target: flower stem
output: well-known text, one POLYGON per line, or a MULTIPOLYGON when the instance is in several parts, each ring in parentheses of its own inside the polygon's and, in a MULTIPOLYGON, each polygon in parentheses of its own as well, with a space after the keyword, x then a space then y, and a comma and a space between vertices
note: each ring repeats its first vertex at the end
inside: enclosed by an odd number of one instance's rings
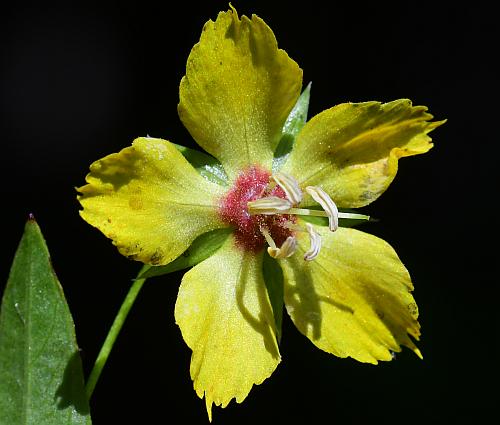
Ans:
MULTIPOLYGON (((137 297, 146 279, 145 278, 141 279, 137 278, 134 281, 121 306, 103 344, 87 381, 85 390, 88 398, 90 400, 96 384, 105 365, 115 342, 127 317, 129 312, 137 297)), ((150 266, 145 265, 140 271, 138 275, 139 276, 147 270, 150 266)))

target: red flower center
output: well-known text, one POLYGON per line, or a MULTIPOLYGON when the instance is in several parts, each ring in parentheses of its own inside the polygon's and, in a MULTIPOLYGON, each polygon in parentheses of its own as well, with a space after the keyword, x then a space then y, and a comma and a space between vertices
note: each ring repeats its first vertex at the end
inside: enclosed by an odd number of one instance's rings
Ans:
POLYGON ((243 249, 254 252, 258 252, 266 245, 266 241, 261 231, 263 227, 267 229, 277 246, 281 246, 288 236, 293 236, 293 232, 289 229, 288 225, 296 221, 295 216, 286 214, 264 215, 249 215, 246 203, 265 197, 274 196, 285 199, 285 193, 279 186, 269 187, 271 173, 257 166, 252 166, 240 173, 233 186, 220 201, 219 208, 219 213, 222 220, 235 227, 235 236, 237 244, 243 249))

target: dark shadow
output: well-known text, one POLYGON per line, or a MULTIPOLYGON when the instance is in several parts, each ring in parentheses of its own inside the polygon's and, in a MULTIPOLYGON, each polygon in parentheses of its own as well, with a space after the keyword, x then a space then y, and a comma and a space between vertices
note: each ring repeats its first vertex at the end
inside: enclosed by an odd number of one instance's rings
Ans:
POLYGON ((225 34, 225 38, 234 40, 236 42, 239 37, 239 27, 238 29, 235 23, 235 20, 233 19, 225 34))
MULTIPOLYGON (((414 322, 418 316, 418 308, 415 302, 407 304, 403 303, 402 300, 386 290, 379 285, 365 285, 365 290, 369 297, 368 299, 374 310, 379 318, 384 324, 388 331, 392 334, 399 345, 403 345, 413 350, 416 347, 411 337, 418 340, 420 335, 420 326, 414 322)), ((360 280, 359 285, 366 284, 360 280)))
MULTIPOLYGON (((361 273, 357 274, 355 281, 349 280, 337 283, 360 295, 370 306, 398 344, 406 346, 411 349, 416 349, 412 338, 419 339, 419 326, 415 322, 418 311, 415 302, 404 303, 400 297, 385 286, 384 277, 378 278, 361 273)), ((307 334, 312 331, 311 340, 321 339, 322 320, 321 303, 327 303, 340 310, 352 315, 354 321, 356 312, 350 305, 323 295, 318 295, 314 285, 314 279, 310 269, 304 266, 303 259, 299 256, 293 256, 286 260, 289 264, 290 279, 283 278, 284 291, 287 298, 287 307, 291 310, 291 315, 297 314, 301 319, 301 332, 307 334), (297 282, 293 286, 288 282, 297 282)), ((260 313, 257 318, 244 305, 244 296, 246 288, 246 280, 242 277, 248 273, 248 263, 243 260, 237 283, 236 299, 238 307, 244 317, 253 328, 263 335, 267 350, 277 356, 276 348, 268 343, 272 337, 269 327, 273 325, 266 319, 273 311, 274 306, 269 306, 264 291, 259 291, 260 313)), ((358 324, 368 337, 374 337, 371 323, 358 320, 358 324)), ((390 346, 386 342, 377 341, 388 349, 399 351, 398 347, 390 346)))
MULTIPOLYGON (((324 145, 321 149, 329 160, 323 167, 314 171, 303 181, 321 180, 321 175, 325 175, 337 169, 346 169, 360 165, 373 164, 380 160, 379 169, 380 174, 386 172, 392 149, 397 148, 402 149, 402 157, 413 150, 409 147, 404 147, 414 138, 436 127, 436 123, 429 123, 430 115, 425 112, 425 108, 419 107, 410 108, 407 103, 401 103, 393 104, 391 109, 383 108, 378 102, 368 102, 364 104, 353 104, 353 108, 358 108, 359 112, 356 118, 349 124, 344 126, 338 131, 329 135, 329 143, 324 145)), ((368 191, 360 198, 366 200, 372 200, 374 194, 368 191)), ((396 155, 393 160, 400 159, 396 155)), ((315 149, 320 147, 315 145, 315 149)))
MULTIPOLYGON (((256 39, 256 36, 255 31, 251 31, 249 35, 249 47, 251 54, 252 62, 255 67, 258 67, 263 66, 264 62, 265 64, 265 59, 264 57, 265 51, 263 51, 259 48, 259 44, 256 39)), ((263 35, 261 32, 259 35, 263 35)))
MULTIPOLYGON (((402 298, 386 287, 385 281, 382 270, 380 279, 362 272, 358 273, 354 281, 348 280, 336 283, 363 297, 362 298, 368 303, 387 330, 394 338, 398 345, 403 345, 413 350, 415 346, 412 338, 419 339, 419 325, 415 323, 418 312, 415 302, 404 303, 402 298)), ((313 284, 313 277, 309 270, 304 270, 303 265, 300 273, 295 272, 301 268, 300 258, 293 257, 288 260, 291 266, 292 280, 296 282, 296 286, 292 286, 285 281, 285 293, 287 293, 287 305, 297 312, 305 322, 306 330, 311 328, 313 333, 312 340, 321 337, 321 331, 322 317, 319 303, 327 303, 353 315, 353 321, 356 312, 352 307, 327 297, 318 295, 313 284)), ((358 324, 368 338, 377 338, 373 333, 372 322, 365 322, 358 319, 358 324)), ((399 350, 393 346, 389 346, 385 341, 377 340, 389 350, 399 350)), ((400 284, 402 289, 404 284, 401 280, 400 284)))
MULTIPOLYGON (((112 154, 98 161, 99 166, 92 164, 90 174, 93 177, 98 179, 105 184, 112 184, 114 191, 118 191, 122 187, 130 183, 130 181, 138 178, 138 171, 140 168, 140 163, 142 158, 138 158, 138 154, 133 147, 123 150, 119 153, 112 154)), ((102 189, 97 190, 92 186, 84 186, 80 192, 86 197, 98 196, 102 194, 102 189)))
MULTIPOLYGON (((265 63, 265 59, 266 51, 260 48, 259 49, 260 44, 256 38, 265 35, 260 31, 257 35, 255 30, 250 30, 248 33, 249 41, 248 39, 250 53, 252 61, 252 64, 256 67, 260 67, 265 63)), ((233 40, 236 45, 240 40, 239 40, 242 35, 241 32, 241 26, 245 24, 250 21, 245 21, 248 17, 242 17, 241 23, 233 20, 226 31, 224 38, 233 40)))
POLYGON ((278 345, 281 341, 282 329, 282 322, 284 303, 284 279, 282 270, 277 260, 273 258, 268 254, 264 253, 262 265, 262 272, 266 288, 270 300, 276 326, 278 345))
MULTIPOLYGON (((244 259, 237 279, 236 300, 238 307, 243 316, 252 327, 263 336, 263 338, 266 350, 276 359, 280 357, 276 345, 271 343, 275 338, 270 330, 271 328, 275 329, 275 323, 270 323, 266 317, 274 317, 273 314, 272 309, 265 295, 267 291, 262 277, 262 287, 260 291, 257 291, 259 299, 260 311, 258 317, 256 317, 248 310, 244 304, 244 296, 246 289, 246 281, 245 277, 248 273, 248 266, 249 262, 244 259)), ((254 254, 245 254, 249 256, 254 254)))
POLYGON ((285 291, 288 295, 288 301, 287 305, 295 311, 299 312, 300 316, 306 321, 306 328, 311 327, 313 332, 312 339, 319 339, 321 335, 322 313, 321 315, 320 303, 323 302, 330 304, 341 310, 354 314, 354 310, 347 305, 326 297, 317 295, 313 282, 313 277, 310 270, 304 268, 303 259, 297 256, 293 256, 288 260, 290 264, 290 268, 293 274, 292 280, 296 282, 298 286, 294 287, 288 284, 286 278, 284 281, 285 287, 285 291), (297 274, 297 270, 301 270, 301 274, 297 274))
POLYGON ((63 410, 71 406, 73 406, 78 413, 82 415, 89 415, 89 407, 84 386, 83 373, 81 359, 78 351, 71 356, 65 369, 62 382, 58 388, 54 397, 57 401, 57 407, 59 410, 63 410))

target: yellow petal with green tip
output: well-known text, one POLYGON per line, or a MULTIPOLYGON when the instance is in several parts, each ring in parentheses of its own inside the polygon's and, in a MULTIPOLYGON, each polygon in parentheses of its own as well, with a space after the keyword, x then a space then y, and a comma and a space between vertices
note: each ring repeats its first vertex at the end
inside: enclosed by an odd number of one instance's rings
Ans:
MULTIPOLYGON (((365 206, 380 196, 388 187, 397 173, 399 158, 424 153, 432 148, 431 138, 427 134, 445 121, 429 122, 434 117, 426 112, 427 108, 422 106, 413 106, 409 100, 403 99, 383 104, 378 102, 354 103, 340 104, 313 117, 300 132, 293 150, 283 170, 297 178, 301 186, 321 186, 331 197, 339 207, 350 208, 365 206)), ((309 197, 304 200, 304 204, 311 204, 313 200, 309 197)))
POLYGON ((351 357, 359 361, 376 364, 378 360, 392 360, 391 352, 401 352, 400 344, 408 347, 422 357, 409 335, 416 339, 420 336, 417 305, 411 294, 413 287, 409 274, 393 249, 381 239, 354 229, 341 228, 332 233, 327 228, 318 226, 314 229, 322 236, 322 247, 318 256, 312 261, 304 261, 303 255, 308 246, 307 236, 299 236, 299 249, 294 256, 280 262, 284 273, 285 305, 290 316, 298 329, 320 349, 340 357, 351 357))
POLYGON ((261 383, 272 374, 280 360, 276 337, 275 323, 262 272, 262 253, 258 254, 243 251, 235 245, 232 235, 221 248, 211 257, 197 265, 183 276, 175 309, 175 317, 187 345, 193 350, 190 368, 195 390, 201 399, 204 395, 210 420, 212 403, 225 407, 233 397, 239 403, 245 399, 253 385, 261 383))
POLYGON ((279 49, 273 32, 259 17, 253 15, 251 19, 243 15, 240 21, 234 9, 219 14, 215 22, 209 20, 205 25, 200 40, 193 48, 188 58, 185 77, 181 80, 180 91, 179 116, 188 130, 201 147, 221 161, 231 179, 245 166, 256 163, 271 167, 274 150, 278 143, 282 127, 300 92, 302 81, 302 72, 296 63, 283 50, 279 49))
POLYGON ((185 251, 196 237, 203 233, 216 228, 225 227, 218 218, 216 207, 218 200, 223 193, 223 188, 202 178, 176 148, 168 141, 152 138, 139 138, 134 141, 133 145, 93 163, 86 178, 88 184, 78 189, 81 194, 79 200, 84 209, 79 212, 85 221, 96 227, 112 240, 122 254, 134 259, 148 264, 161 265, 169 263, 185 251))

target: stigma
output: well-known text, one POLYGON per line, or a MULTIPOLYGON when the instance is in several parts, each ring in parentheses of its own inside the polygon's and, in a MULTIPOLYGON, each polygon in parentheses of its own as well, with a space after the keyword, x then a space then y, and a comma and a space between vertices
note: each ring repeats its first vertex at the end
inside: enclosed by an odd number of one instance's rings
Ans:
POLYGON ((233 186, 220 201, 219 212, 221 219, 235 228, 235 237, 237 245, 245 251, 259 252, 267 246, 268 255, 276 259, 284 259, 294 255, 297 249, 297 232, 307 233, 309 237, 309 245, 303 257, 305 261, 313 261, 321 251, 321 237, 312 224, 307 222, 304 226, 297 224, 297 216, 318 216, 327 217, 330 231, 335 232, 339 225, 339 218, 350 218, 369 219, 366 215, 347 213, 340 213, 335 203, 327 193, 319 186, 308 186, 304 189, 321 208, 321 210, 300 208, 304 193, 296 179, 292 176, 280 172, 272 174, 267 171, 256 166, 252 166, 240 173, 233 186))

